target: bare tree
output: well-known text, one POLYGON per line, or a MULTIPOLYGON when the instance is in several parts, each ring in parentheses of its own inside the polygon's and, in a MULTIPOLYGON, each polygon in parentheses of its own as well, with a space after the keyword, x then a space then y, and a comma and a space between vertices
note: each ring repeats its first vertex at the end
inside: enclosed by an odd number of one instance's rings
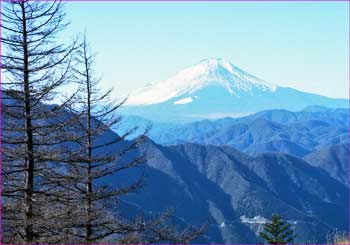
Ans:
POLYGON ((76 200, 81 203, 84 203, 83 215, 78 215, 76 227, 80 227, 83 229, 76 229, 75 235, 81 238, 83 242, 90 243, 98 241, 106 237, 116 233, 121 229, 120 225, 112 215, 108 213, 106 205, 111 201, 117 203, 119 196, 129 193, 141 186, 141 179, 119 188, 112 188, 105 184, 101 184, 100 180, 111 175, 115 175, 119 172, 129 168, 138 166, 144 162, 144 156, 139 156, 131 157, 130 155, 135 150, 142 140, 142 136, 134 141, 127 141, 126 137, 132 133, 134 129, 132 129, 121 136, 111 133, 110 129, 120 123, 121 117, 117 115, 117 111, 124 102, 114 103, 110 101, 111 89, 101 93, 102 88, 98 87, 99 79, 94 76, 93 65, 94 57, 90 52, 85 36, 76 59, 81 66, 75 69, 80 92, 78 98, 79 98, 71 109, 73 113, 83 115, 73 131, 82 136, 81 140, 77 142, 77 146, 72 148, 77 152, 71 153, 72 161, 76 163, 70 167, 71 178, 77 181, 74 186, 76 200))
POLYGON ((18 242, 33 243, 42 241, 49 231, 53 231, 53 225, 58 226, 53 220, 57 220, 61 214, 57 205, 59 198, 59 188, 56 188, 55 179, 49 178, 59 166, 61 157, 61 143, 72 140, 65 132, 67 127, 73 120, 65 115, 64 108, 71 103, 70 99, 63 102, 56 100, 57 92, 59 88, 68 84, 71 77, 71 55, 75 48, 75 43, 67 46, 57 43, 57 34, 68 24, 64 22, 64 14, 61 2, 53 1, 48 2, 40 1, 3 1, 1 14, 2 18, 1 28, 2 32, 2 62, 1 67, 3 72, 2 89, 3 94, 2 103, 2 144, 3 167, 2 171, 3 183, 3 242, 18 242))
POLYGON ((121 118, 118 114, 118 110, 124 102, 114 103, 110 101, 111 89, 103 93, 99 86, 99 80, 95 75, 93 68, 94 56, 91 52, 85 36, 78 57, 78 62, 82 65, 76 71, 80 87, 79 99, 72 110, 77 114, 82 113, 82 119, 77 125, 75 131, 84 136, 78 143, 76 156, 80 156, 80 160, 71 168, 72 178, 77 180, 74 187, 76 201, 84 203, 84 213, 75 219, 77 222, 73 230, 73 236, 81 238, 84 243, 94 243, 113 238, 113 242, 123 243, 134 242, 151 243, 163 241, 178 242, 189 242, 204 231, 204 226, 200 229, 189 228, 179 233, 175 228, 167 223, 171 213, 165 213, 159 216, 146 219, 141 218, 125 219, 121 213, 114 211, 121 197, 139 189, 142 184, 142 175, 138 178, 133 176, 134 180, 115 187, 107 184, 103 184, 103 180, 109 176, 113 176, 114 183, 118 181, 118 174, 139 166, 146 161, 146 156, 136 151, 146 138, 144 134, 133 140, 126 140, 137 129, 133 128, 122 135, 118 135, 110 131, 112 127, 116 129, 121 122, 121 118))
POLYGON ((122 135, 111 134, 110 129, 122 121, 116 112, 123 103, 111 103, 109 97, 111 90, 101 93, 98 87, 98 81, 93 72, 93 59, 85 39, 80 47, 78 55, 73 55, 78 48, 75 42, 67 46, 58 43, 57 34, 68 25, 64 21, 63 4, 59 1, 33 1, 11 0, 2 3, 2 69, 3 73, 2 92, 2 144, 2 183, 3 187, 2 198, 3 243, 90 243, 111 239, 122 242, 157 242, 161 241, 188 242, 202 232, 204 228, 198 230, 190 228, 178 233, 172 226, 165 225, 168 215, 164 214, 156 219, 125 219, 111 208, 120 201, 120 197, 139 189, 142 183, 142 177, 114 188, 102 182, 107 178, 141 165, 145 159, 143 155, 135 154, 135 150, 144 139, 144 135, 130 141, 125 139, 135 130, 134 128, 122 135), (73 93, 64 98, 57 92, 64 86, 70 86, 73 79, 79 81, 79 94, 73 93), (73 57, 77 65, 74 70, 72 66, 73 57))

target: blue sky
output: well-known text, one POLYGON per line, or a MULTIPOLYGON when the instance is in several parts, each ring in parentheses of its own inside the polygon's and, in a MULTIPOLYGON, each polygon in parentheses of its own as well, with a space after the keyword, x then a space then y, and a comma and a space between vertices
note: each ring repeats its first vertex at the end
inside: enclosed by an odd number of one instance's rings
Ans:
POLYGON ((206 58, 224 58, 254 75, 273 83, 333 97, 348 98, 349 50, 349 10, 347 2, 69 2, 66 6, 67 18, 72 22, 65 35, 70 36, 78 32, 86 32, 93 50, 97 53, 96 70, 102 77, 103 86, 114 86, 116 95, 125 95, 147 83, 161 81, 173 75, 177 72, 206 58))

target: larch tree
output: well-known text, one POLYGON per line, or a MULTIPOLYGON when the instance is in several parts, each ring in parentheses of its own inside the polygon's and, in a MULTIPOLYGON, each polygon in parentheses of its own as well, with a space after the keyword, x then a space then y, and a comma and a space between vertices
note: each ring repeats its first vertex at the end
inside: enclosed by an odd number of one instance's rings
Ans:
POLYGON ((94 58, 85 36, 77 58, 80 65, 76 69, 76 78, 79 84, 79 94, 78 99, 72 108, 72 112, 76 114, 82 114, 81 119, 74 130, 78 135, 82 135, 81 140, 77 142, 77 146, 72 148, 76 153, 71 155, 80 156, 74 158, 79 160, 72 165, 70 171, 72 178, 77 181, 74 186, 72 195, 75 203, 82 203, 84 208, 76 211, 77 218, 70 235, 85 243, 97 243, 107 239, 115 243, 149 243, 160 242, 187 243, 202 234, 206 226, 196 229, 190 227, 180 232, 166 222, 170 217, 170 213, 164 213, 156 217, 146 219, 138 217, 132 218, 126 218, 119 212, 117 207, 122 197, 140 189, 143 183, 142 172, 136 177, 135 172, 127 178, 118 178, 119 174, 123 174, 143 164, 147 156, 138 152, 138 147, 146 140, 145 133, 132 140, 127 139, 137 128, 132 128, 120 136, 110 131, 117 128, 122 123, 118 111, 123 104, 125 100, 118 103, 111 102, 110 97, 112 90, 102 91, 93 68, 94 58), (109 181, 104 181, 107 177, 109 181))
POLYGON ((102 88, 98 87, 99 79, 95 77, 93 69, 93 63, 94 59, 88 47, 85 37, 76 56, 78 66, 74 68, 78 85, 79 94, 75 99, 75 103, 71 105, 70 110, 74 115, 79 115, 80 120, 70 129, 76 134, 75 138, 79 138, 72 147, 69 154, 72 163, 69 168, 69 177, 73 181, 71 191, 72 195, 71 206, 82 204, 83 208, 76 208, 75 213, 76 217, 70 235, 86 243, 92 243, 102 239, 114 233, 116 229, 119 229, 111 218, 105 206, 108 201, 117 198, 120 194, 125 194, 139 187, 141 182, 139 181, 121 188, 112 189, 107 186, 102 184, 100 180, 111 175, 115 175, 118 172, 132 167, 137 166, 143 162, 143 157, 132 157, 127 160, 123 161, 122 158, 126 159, 127 155, 136 148, 142 138, 132 142, 123 141, 133 130, 120 137, 111 132, 111 128, 120 122, 121 118, 115 111, 123 104, 110 102, 111 89, 105 92, 101 92, 102 88))
POLYGON ((72 54, 76 48, 74 40, 69 46, 57 42, 57 34, 66 27, 62 3, 57 1, 13 1, 2 1, 1 17, 2 21, 1 26, 2 34, 1 38, 2 50, 1 60, 2 82, 2 174, 2 201, 3 243, 26 243, 55 242, 60 240, 59 235, 54 235, 61 229, 60 220, 63 213, 60 202, 61 195, 58 183, 60 164, 62 160, 62 144, 73 140, 67 130, 67 126, 77 119, 67 117, 65 113, 66 106, 70 104, 74 93, 69 99, 63 101, 57 100, 57 91, 63 86, 68 85, 71 79, 71 68, 72 54))
POLYGON ((130 181, 122 181, 117 188, 103 183, 109 177, 115 178, 118 174, 140 165, 145 161, 145 156, 137 154, 137 148, 145 139, 144 135, 132 140, 125 140, 135 129, 118 136, 109 133, 122 119, 115 113, 123 103, 111 103, 109 97, 112 90, 101 93, 93 69, 93 56, 90 52, 86 40, 80 46, 74 41, 69 46, 59 43, 57 34, 65 28, 63 5, 60 1, 13 1, 2 1, 1 43, 2 47, 1 63, 2 77, 2 183, 2 243, 94 243, 110 239, 114 241, 129 243, 136 242, 140 243, 163 242, 187 243, 201 234, 205 228, 195 229, 190 226, 179 233, 174 227, 165 224, 169 217, 168 212, 155 219, 125 219, 114 210, 121 197, 140 188, 142 183, 142 177, 131 176, 130 181), (74 92, 64 97, 58 93, 64 85, 73 88, 72 81, 78 81, 78 93, 74 92))

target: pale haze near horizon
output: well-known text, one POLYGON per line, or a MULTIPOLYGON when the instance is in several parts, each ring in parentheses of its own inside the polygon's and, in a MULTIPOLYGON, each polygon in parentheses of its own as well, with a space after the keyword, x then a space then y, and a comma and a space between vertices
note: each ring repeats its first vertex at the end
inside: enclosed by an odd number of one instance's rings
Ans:
POLYGON ((159 82, 173 76, 178 72, 207 58, 222 58, 227 60, 255 76, 280 86, 286 86, 305 91, 337 98, 348 98, 349 90, 349 11, 347 2, 221 2, 69 2, 66 6, 67 18, 71 23, 64 35, 70 37, 79 32, 86 32, 93 51, 96 52, 96 72, 102 76, 102 87, 115 87, 115 97, 123 97, 150 82, 159 82))

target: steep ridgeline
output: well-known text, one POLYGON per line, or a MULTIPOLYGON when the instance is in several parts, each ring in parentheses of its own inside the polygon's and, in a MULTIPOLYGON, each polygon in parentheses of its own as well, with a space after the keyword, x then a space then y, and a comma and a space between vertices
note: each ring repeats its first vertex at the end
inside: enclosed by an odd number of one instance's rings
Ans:
MULTIPOLYGON (((154 124, 148 135, 152 140, 159 144, 170 145, 184 143, 193 143, 215 145, 219 146, 226 145, 233 147, 249 154, 254 155, 265 152, 280 152, 302 157, 316 150, 339 144, 346 144, 349 139, 349 114, 347 109, 333 109, 321 107, 308 107, 301 111, 297 112, 293 112, 285 110, 272 110, 264 111, 248 116, 240 118, 226 118, 212 121, 206 120, 184 124, 157 123, 140 118, 130 117, 126 117, 124 126, 129 127, 133 125, 143 125, 154 124)), ((124 131, 121 127, 119 130, 124 131)))
MULTIPOLYGON (((194 242, 201 243, 259 243, 256 234, 261 228, 263 223, 276 211, 292 223, 296 230, 298 237, 296 242, 303 243, 310 241, 315 244, 325 242, 327 233, 335 229, 348 230, 348 190, 344 184, 346 172, 344 161, 349 153, 345 146, 335 150, 332 148, 324 154, 315 152, 305 157, 306 161, 300 158, 278 153, 257 154, 253 157, 227 146, 202 145, 189 143, 170 146, 158 145, 147 139, 138 151, 125 156, 124 162, 136 155, 146 153, 148 157, 146 164, 141 168, 124 171, 117 175, 101 178, 101 182, 106 183, 111 186, 124 186, 145 175, 144 188, 120 200, 121 209, 115 209, 122 216, 133 216, 142 212, 146 215, 151 215, 163 211, 169 207, 173 207, 175 211, 174 224, 183 227, 188 224, 201 224, 207 220, 211 222, 207 234, 194 242), (330 166, 340 166, 335 171, 330 166), (321 161, 316 158, 321 155, 321 161)), ((117 152, 122 146, 131 144, 131 141, 123 141, 118 144, 112 145, 97 154, 104 154, 108 151, 117 152)), ((100 143, 107 142, 119 136, 110 130, 99 138, 100 143)), ((283 121, 287 120, 291 123, 296 123, 291 119, 281 117, 283 121)), ((252 122, 257 120, 251 117, 252 122)))
POLYGON ((174 76, 164 81, 150 84, 131 95, 128 99, 125 107, 123 113, 127 115, 135 115, 162 122, 174 122, 172 121, 185 122, 206 119, 221 118, 228 116, 236 117, 241 115, 254 113, 262 110, 275 109, 300 110, 306 106, 317 105, 332 107, 348 107, 348 100, 342 99, 334 99, 314 94, 302 92, 291 88, 278 86, 258 78, 244 71, 226 60, 218 59, 207 59, 178 73, 174 76))
POLYGON ((349 158, 350 154, 349 149, 349 144, 339 144, 341 145, 336 145, 325 148, 311 153, 303 158, 312 165, 323 169, 326 171, 334 178, 348 186, 349 186, 349 158))
MULTIPOLYGON (((334 229, 347 230, 348 204, 348 194, 346 186, 334 179, 325 171, 320 168, 312 166, 302 159, 282 154, 263 154, 253 157, 247 155, 229 147, 206 146, 194 144, 186 144, 166 147, 157 145, 150 141, 143 146, 143 150, 151 157, 143 170, 146 177, 144 190, 136 195, 124 200, 145 210, 156 212, 162 210, 166 207, 174 207, 177 217, 187 223, 198 224, 208 219, 212 222, 207 234, 203 239, 208 242, 219 243, 258 243, 256 233, 261 229, 261 225, 276 211, 292 223, 298 235, 297 241, 302 243, 308 240, 317 243, 325 242, 326 234, 334 229)), ((123 177, 129 180, 132 173, 123 177)), ((108 179, 109 183, 113 185, 113 179, 108 179)))

